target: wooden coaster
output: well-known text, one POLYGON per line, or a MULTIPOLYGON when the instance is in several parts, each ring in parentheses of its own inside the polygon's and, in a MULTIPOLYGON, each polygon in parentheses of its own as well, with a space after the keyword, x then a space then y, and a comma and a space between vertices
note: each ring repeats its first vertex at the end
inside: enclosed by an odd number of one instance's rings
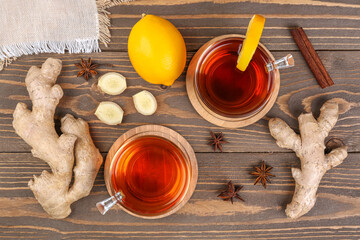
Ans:
POLYGON ((116 156, 120 147, 131 138, 135 136, 137 137, 148 136, 156 136, 161 137, 169 141, 179 148, 189 162, 189 171, 190 179, 187 188, 187 190, 182 200, 179 200, 179 203, 167 211, 161 214, 148 216, 140 215, 131 211, 120 204, 117 204, 121 209, 130 214, 134 216, 146 219, 156 219, 165 217, 171 215, 177 211, 185 205, 192 195, 195 189, 197 183, 198 173, 198 167, 196 157, 194 151, 191 146, 184 137, 175 131, 169 128, 163 126, 157 125, 145 125, 131 129, 119 137, 114 143, 110 149, 106 158, 104 170, 104 177, 107 189, 107 190, 112 197, 115 193, 114 189, 112 186, 111 176, 113 165, 113 160, 116 156))
MULTIPOLYGON (((189 65, 187 72, 186 79, 186 83, 187 93, 191 103, 197 112, 206 120, 216 125, 227 128, 237 128, 246 126, 256 122, 264 116, 272 107, 275 102, 278 95, 280 84, 280 75, 277 69, 273 70, 274 85, 274 89, 270 97, 263 107, 263 108, 254 114, 246 117, 236 117, 232 118, 220 115, 216 113, 206 106, 200 97, 196 89, 195 80, 198 62, 201 60, 202 55, 206 49, 216 42, 224 39, 234 37, 241 38, 245 38, 245 35, 233 34, 223 35, 215 38, 204 44, 197 52, 193 57, 189 65)), ((259 47, 268 55, 271 61, 275 61, 275 59, 271 53, 263 44, 259 43, 259 47)))

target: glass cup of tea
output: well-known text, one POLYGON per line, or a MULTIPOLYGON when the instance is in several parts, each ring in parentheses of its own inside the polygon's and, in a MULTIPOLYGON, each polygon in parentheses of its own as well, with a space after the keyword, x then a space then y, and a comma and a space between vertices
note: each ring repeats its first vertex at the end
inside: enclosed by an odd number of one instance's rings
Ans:
POLYGON ((146 125, 131 129, 120 137, 113 145, 110 150, 107 157, 104 170, 104 176, 107 189, 111 197, 101 202, 97 203, 97 207, 102 214, 105 214, 112 206, 117 205, 122 209, 132 215, 143 218, 152 219, 161 218, 169 215, 180 209, 190 198, 194 191, 196 185, 198 173, 196 157, 194 152, 190 145, 180 134, 166 127, 155 125, 146 125))
POLYGON ((286 68, 294 66, 294 61, 292 55, 288 54, 286 57, 276 60, 271 53, 263 44, 259 44, 247 69, 243 72, 236 68, 238 56, 244 40, 246 36, 235 34, 229 35, 222 35, 211 40, 202 46, 193 57, 189 65, 186 78, 186 83, 188 95, 191 102, 194 107, 199 114, 208 121, 216 125, 229 128, 236 128, 249 125, 261 119, 271 108, 275 102, 279 91, 280 83, 280 78, 279 69, 286 68))

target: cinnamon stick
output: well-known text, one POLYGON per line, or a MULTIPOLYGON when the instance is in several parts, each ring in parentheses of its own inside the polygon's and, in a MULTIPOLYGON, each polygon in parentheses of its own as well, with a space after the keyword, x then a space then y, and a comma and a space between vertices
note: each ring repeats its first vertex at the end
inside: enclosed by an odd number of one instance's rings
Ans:
POLYGON ((294 39, 301 52, 314 75, 321 88, 325 88, 329 86, 334 85, 334 83, 325 68, 307 36, 301 26, 297 28, 292 30, 291 32, 294 39))

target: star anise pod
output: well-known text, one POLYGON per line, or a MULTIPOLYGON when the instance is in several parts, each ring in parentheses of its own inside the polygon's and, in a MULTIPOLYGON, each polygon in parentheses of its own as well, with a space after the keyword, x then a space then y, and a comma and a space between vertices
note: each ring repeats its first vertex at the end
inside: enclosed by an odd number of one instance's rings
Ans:
POLYGON ((214 145, 214 153, 218 148, 222 153, 222 144, 228 143, 228 142, 224 140, 224 136, 222 132, 218 133, 213 133, 215 132, 210 131, 211 137, 209 144, 212 145, 214 145))
POLYGON ((265 189, 266 187, 267 182, 271 183, 270 178, 270 177, 274 177, 276 176, 270 173, 270 171, 274 168, 272 167, 267 167, 264 161, 262 161, 261 167, 254 167, 256 171, 255 172, 251 172, 251 176, 252 175, 258 176, 257 177, 254 184, 255 186, 260 180, 262 184, 263 185, 265 189))
POLYGON ((80 70, 77 75, 77 77, 84 76, 85 80, 88 80, 89 78, 89 77, 97 75, 97 72, 94 70, 100 65, 96 64, 91 64, 91 58, 87 58, 89 59, 86 61, 84 61, 81 57, 81 64, 75 64, 80 70))
POLYGON ((235 188, 234 183, 233 185, 232 181, 229 181, 227 185, 227 190, 224 191, 217 196, 221 198, 225 201, 226 201, 230 200, 233 205, 233 198, 236 198, 242 201, 245 201, 239 196, 238 192, 242 189, 242 186, 235 188))

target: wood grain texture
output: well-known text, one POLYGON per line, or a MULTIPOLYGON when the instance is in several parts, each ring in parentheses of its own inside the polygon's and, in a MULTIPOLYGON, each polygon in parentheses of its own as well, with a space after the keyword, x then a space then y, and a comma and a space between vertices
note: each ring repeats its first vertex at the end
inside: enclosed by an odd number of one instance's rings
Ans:
POLYGON ((360 2, 355 0, 137 0, 128 4, 110 8, 112 40, 108 48, 102 46, 104 53, 84 55, 66 55, 45 54, 21 57, 9 67, 0 73, 0 238, 5 239, 248 239, 360 239, 360 120, 360 2), (90 196, 73 204, 71 216, 63 220, 51 220, 37 202, 26 185, 30 178, 49 168, 44 162, 31 156, 29 146, 15 134, 12 125, 12 114, 18 101, 30 104, 24 81, 28 68, 33 65, 39 66, 50 56, 62 59, 64 67, 58 81, 65 93, 56 112, 56 124, 59 128, 59 119, 68 112, 89 122, 94 142, 106 156, 111 145, 121 134, 134 127, 146 124, 160 124, 175 130, 185 137, 195 150, 199 168, 198 183, 194 194, 188 203, 178 212, 164 219, 150 220, 138 219, 116 208, 103 217, 98 213, 94 203, 108 197, 101 168, 90 196), (261 41, 278 59, 291 52, 295 59, 295 67, 281 71, 281 83, 279 95, 273 108, 264 118, 250 126, 236 130, 230 130, 215 126, 202 119, 192 107, 186 93, 185 84, 185 71, 172 87, 165 91, 140 79, 129 62, 127 54, 127 38, 133 25, 139 20, 142 13, 159 15, 169 19, 183 34, 188 49, 188 62, 200 46, 215 36, 226 34, 245 34, 249 20, 254 13, 262 14, 267 18, 261 41), (296 130, 298 129, 297 117, 300 113, 313 111, 315 116, 319 115, 319 107, 329 98, 338 98, 341 113, 338 121, 330 136, 342 139, 349 148, 350 154, 340 166, 327 172, 320 185, 316 205, 308 214, 297 220, 287 219, 284 212, 286 204, 290 202, 294 188, 294 182, 289 169, 300 164, 294 153, 277 147, 268 130, 267 121, 270 117, 280 117, 296 130), (96 80, 92 79, 88 82, 76 77, 77 69, 73 64, 79 62, 80 57, 92 57, 96 63, 112 63, 113 67, 103 65, 99 69, 100 75, 110 71, 120 72, 127 77, 128 89, 119 96, 104 95, 96 88, 96 80), (301 25, 308 35, 325 66, 336 84, 331 87, 321 90, 291 36, 290 29, 301 25), (98 102, 109 100, 119 103, 125 111, 124 123, 118 126, 108 126, 100 122, 94 115, 98 102), (138 114, 133 106, 132 95, 144 89, 151 91, 157 98, 158 110, 154 116, 148 117, 138 114), (252 167, 259 164, 263 159, 274 168, 273 172, 276 176, 266 190, 260 185, 253 186, 252 167), (215 197, 225 188, 229 180, 244 186, 240 194, 246 202, 236 202, 232 205, 215 197), (207 145, 210 130, 224 132, 229 144, 224 145, 224 153, 210 153, 213 149, 207 145))
MULTIPOLYGON (((320 88, 299 52, 291 52, 295 60, 295 68, 281 70, 281 82, 279 95, 273 108, 264 118, 249 126, 235 130, 221 128, 207 122, 196 113, 187 97, 185 83, 185 71, 170 89, 164 91, 159 86, 149 84, 140 78, 134 70, 129 61, 127 53, 108 53, 92 54, 93 61, 99 63, 113 63, 113 67, 103 66, 99 68, 99 73, 103 74, 109 71, 121 72, 127 79, 128 87, 123 94, 116 96, 104 95, 98 90, 94 78, 87 82, 82 78, 76 78, 77 69, 73 64, 79 61, 80 57, 89 57, 85 55, 56 55, 50 54, 23 57, 0 73, 0 152, 30 152, 30 147, 16 135, 12 127, 12 114, 18 101, 31 105, 24 83, 24 79, 27 71, 32 65, 40 65, 48 57, 57 57, 63 60, 63 70, 58 80, 64 91, 65 95, 61 100, 55 116, 59 119, 68 112, 89 122, 92 136, 97 147, 103 152, 107 152, 114 141, 122 134, 131 128, 148 123, 160 124, 169 127, 183 135, 189 142, 196 152, 209 152, 212 148, 207 144, 210 137, 209 130, 224 132, 226 138, 230 143, 225 145, 224 152, 278 152, 289 151, 276 146, 274 139, 270 136, 267 124, 268 117, 280 117, 296 129, 298 128, 297 117, 302 112, 308 112, 312 110, 317 117, 321 106, 329 98, 339 98, 341 115, 335 127, 330 133, 330 137, 337 137, 342 139, 349 148, 350 152, 360 151, 360 68, 356 63, 360 61, 360 51, 323 51, 318 54, 334 80, 335 85, 324 90, 320 88), (97 105, 103 100, 109 100, 117 103, 126 111, 122 124, 117 126, 108 126, 100 122, 94 115, 97 105), (133 104, 132 95, 144 89, 148 90, 154 94, 158 102, 158 110, 154 116, 144 116, 136 112, 133 104)), ((283 57, 287 52, 273 52, 275 58, 283 57)), ((188 53, 188 60, 192 57, 193 53, 188 53)))
POLYGON ((173 215, 162 219, 150 220, 139 219, 117 209, 112 210, 104 216, 97 212, 95 203, 107 197, 102 168, 90 196, 72 204, 72 213, 67 219, 61 220, 50 219, 33 197, 31 192, 27 187, 27 183, 33 174, 39 175, 43 169, 50 169, 40 160, 32 157, 30 153, 1 153, 0 158, 0 237, 7 239, 31 236, 37 239, 108 239, 117 237, 128 239, 169 239, 175 237, 179 239, 247 239, 251 238, 266 239, 358 239, 360 235, 360 171, 358 167, 359 153, 351 153, 342 164, 326 173, 319 187, 317 204, 307 215, 297 220, 291 220, 285 217, 284 208, 291 199, 294 188, 294 183, 289 169, 300 164, 294 153, 227 153, 221 154, 197 153, 199 168, 199 179, 194 195, 182 209, 173 215), (254 177, 249 174, 254 166, 260 164, 261 160, 265 160, 267 164, 274 167, 273 172, 276 176, 266 190, 260 185, 253 185, 254 177), (235 201, 233 205, 216 197, 225 187, 228 180, 232 180, 235 184, 244 186, 240 193, 245 202, 235 201))
POLYGON ((291 36, 290 29, 301 25, 308 35, 316 50, 329 50, 333 49, 344 50, 360 50, 360 4, 357 0, 352 1, 308 0, 304 1, 296 0, 254 0, 250 1, 220 0, 174 0, 170 1, 156 0, 142 0, 119 6, 110 9, 112 25, 111 29, 112 39, 107 50, 112 51, 116 50, 125 51, 127 47, 127 39, 132 27, 141 17, 142 13, 159 15, 169 19, 180 31, 184 37, 188 51, 197 50, 200 46, 215 36, 226 34, 245 34, 251 16, 255 13, 264 15, 267 19, 261 40, 270 50, 298 50, 291 36))

